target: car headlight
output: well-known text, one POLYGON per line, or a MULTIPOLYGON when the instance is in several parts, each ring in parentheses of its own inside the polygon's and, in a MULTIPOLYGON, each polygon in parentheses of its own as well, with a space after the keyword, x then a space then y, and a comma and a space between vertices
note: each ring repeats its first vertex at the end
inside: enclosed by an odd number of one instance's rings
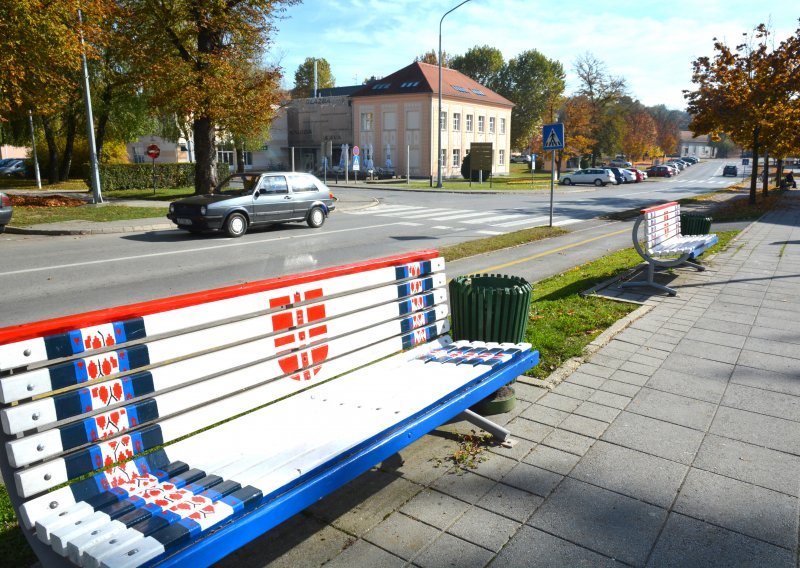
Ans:
POLYGON ((174 203, 170 203, 169 208, 170 213, 174 213, 175 207, 174 203))
POLYGON ((207 207, 205 206, 201 206, 200 209, 200 214, 204 216, 206 215, 207 211, 207 207))

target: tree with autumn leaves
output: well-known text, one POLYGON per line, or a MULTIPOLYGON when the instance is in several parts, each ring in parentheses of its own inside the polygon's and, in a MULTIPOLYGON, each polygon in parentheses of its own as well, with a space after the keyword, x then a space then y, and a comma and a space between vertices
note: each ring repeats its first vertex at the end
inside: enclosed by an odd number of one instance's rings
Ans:
POLYGON ((29 110, 39 117, 46 129, 53 117, 64 111, 65 102, 73 101, 79 90, 81 52, 86 53, 95 79, 104 68, 104 88, 97 104, 124 101, 126 95, 143 97, 152 115, 182 116, 191 121, 196 157, 195 193, 207 193, 216 185, 217 137, 221 131, 244 140, 267 131, 278 101, 280 69, 261 64, 269 45, 275 16, 296 0, 205 0, 164 2, 160 0, 20 0, 0 4, 0 119, 9 120, 26 116, 29 110), (83 25, 78 24, 77 7, 83 11, 83 25))
POLYGON ((800 152, 800 26, 791 36, 774 47, 773 35, 766 25, 759 24, 744 42, 732 48, 721 41, 715 40, 714 49, 716 53, 713 58, 700 57, 693 64, 693 81, 697 86, 696 90, 684 92, 692 118, 690 129, 697 134, 725 132, 738 145, 752 150, 754 163, 750 183, 750 202, 755 204, 759 153, 766 147, 773 156, 783 157, 800 152))

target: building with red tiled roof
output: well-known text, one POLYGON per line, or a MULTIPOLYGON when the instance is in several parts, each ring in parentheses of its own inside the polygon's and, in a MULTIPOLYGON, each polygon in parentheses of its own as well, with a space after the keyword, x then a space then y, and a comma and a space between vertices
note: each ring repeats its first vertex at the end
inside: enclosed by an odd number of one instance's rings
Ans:
POLYGON ((463 74, 452 69, 442 68, 442 109, 438 110, 438 66, 419 62, 414 63, 384 78, 371 82, 350 95, 352 102, 354 143, 366 150, 372 148, 372 160, 375 166, 385 166, 387 160, 400 173, 426 177, 437 173, 436 153, 438 142, 437 125, 442 132, 443 177, 459 176, 461 163, 472 142, 493 142, 494 173, 508 173, 510 156, 510 122, 513 103, 463 74))

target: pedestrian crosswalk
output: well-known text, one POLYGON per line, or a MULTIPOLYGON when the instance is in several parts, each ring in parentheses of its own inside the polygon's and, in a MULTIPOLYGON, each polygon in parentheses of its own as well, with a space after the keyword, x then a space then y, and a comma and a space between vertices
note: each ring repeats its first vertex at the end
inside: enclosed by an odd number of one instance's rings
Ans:
POLYGON ((730 185, 736 181, 736 178, 730 178, 716 177, 700 179, 686 179, 678 177, 674 177, 661 180, 668 183, 695 184, 726 185, 730 185))
MULTIPOLYGON (((468 209, 442 208, 433 208, 421 206, 380 204, 372 208, 344 212, 350 215, 368 215, 372 217, 396 218, 403 221, 403 225, 425 225, 432 229, 454 231, 471 230, 481 234, 495 235, 527 228, 549 225, 549 215, 537 214, 525 209, 510 209, 480 211, 468 209)), ((553 226, 564 226, 579 222, 580 220, 567 217, 553 216, 553 226)))

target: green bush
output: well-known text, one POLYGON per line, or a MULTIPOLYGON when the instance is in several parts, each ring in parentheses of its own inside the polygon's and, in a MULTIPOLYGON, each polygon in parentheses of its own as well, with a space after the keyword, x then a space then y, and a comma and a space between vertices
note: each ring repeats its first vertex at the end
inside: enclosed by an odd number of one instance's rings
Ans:
MULTIPOLYGON (((154 180, 154 169, 152 164, 102 164, 100 168, 101 191, 153 188, 154 180)), ((195 168, 195 163, 156 163, 155 168, 155 188, 169 188, 194 186, 195 168)), ((218 163, 217 168, 218 179, 222 180, 230 174, 229 164, 224 163, 218 163)), ((85 179, 89 180, 88 167, 85 173, 85 179)))
MULTIPOLYGON (((464 179, 470 179, 470 154, 467 154, 462 162, 461 169, 461 174, 464 179)), ((476 170, 471 171, 472 177, 472 181, 480 181, 479 172, 480 171, 476 170)), ((491 170, 484 170, 482 176, 482 181, 487 181, 491 175, 491 170)))

